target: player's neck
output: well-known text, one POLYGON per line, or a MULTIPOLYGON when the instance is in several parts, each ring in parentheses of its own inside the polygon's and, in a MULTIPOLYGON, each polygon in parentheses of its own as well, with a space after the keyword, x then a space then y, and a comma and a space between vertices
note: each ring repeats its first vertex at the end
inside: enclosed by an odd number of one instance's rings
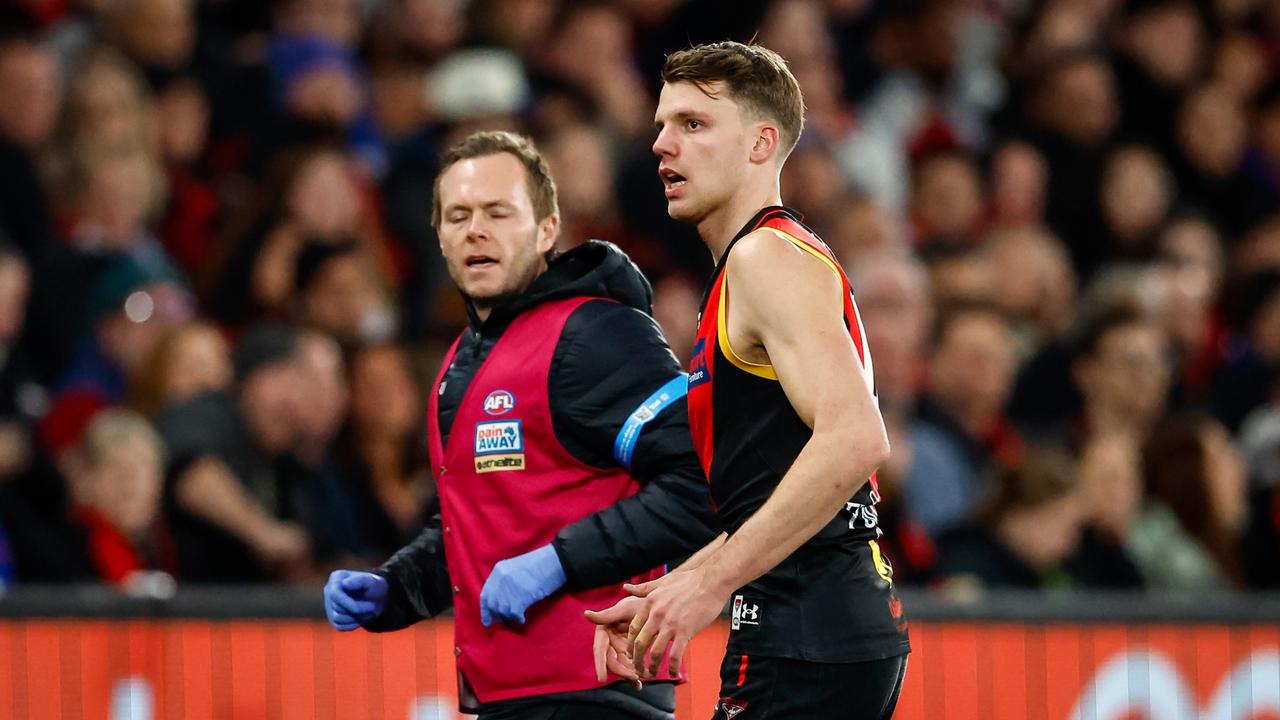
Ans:
POLYGON ((739 230, 761 209, 768 206, 782 204, 778 180, 775 175, 770 184, 759 187, 744 187, 729 200, 708 214, 697 223, 697 230, 713 255, 713 260, 718 263, 739 230))

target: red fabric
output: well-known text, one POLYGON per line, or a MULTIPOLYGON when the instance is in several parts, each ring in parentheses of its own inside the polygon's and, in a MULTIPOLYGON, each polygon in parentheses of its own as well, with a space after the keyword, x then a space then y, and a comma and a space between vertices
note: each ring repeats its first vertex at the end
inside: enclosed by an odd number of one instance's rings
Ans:
POLYGON ((88 532, 88 549, 91 559, 99 578, 116 585, 123 584, 129 576, 143 568, 141 560, 132 542, 96 509, 85 506, 77 506, 74 511, 74 517, 88 532))
MULTIPOLYGON (((428 427, 432 458, 444 458, 443 467, 435 467, 440 500, 449 573, 455 587, 454 626, 458 670, 482 703, 598 687, 593 657, 594 626, 584 619, 583 610, 607 608, 626 595, 620 584, 586 591, 558 593, 528 609, 524 626, 496 623, 486 629, 479 620, 479 594, 495 563, 549 544, 563 527, 636 493, 639 485, 620 468, 600 469, 583 464, 563 448, 555 434, 547 395, 548 375, 554 350, 568 316, 590 297, 544 304, 520 316, 507 329, 473 379, 452 423, 448 445, 442 444, 437 420, 439 385, 457 350, 456 342, 445 359, 430 396, 428 427), (519 439, 518 448, 506 442, 511 429, 519 439)), ((632 579, 638 584, 661 576, 657 569, 632 579)))
POLYGON ((170 196, 169 209, 162 223, 161 232, 162 243, 169 254, 186 272, 194 275, 209 262, 212 249, 217 245, 213 228, 219 206, 218 196, 210 187, 195 177, 186 168, 174 167, 169 171, 170 196))
POLYGON ((54 401, 53 407, 41 422, 39 428, 41 439, 52 457, 56 458, 66 451, 78 444, 86 428, 96 414, 107 407, 106 399, 97 391, 85 389, 73 389, 61 393, 54 401))

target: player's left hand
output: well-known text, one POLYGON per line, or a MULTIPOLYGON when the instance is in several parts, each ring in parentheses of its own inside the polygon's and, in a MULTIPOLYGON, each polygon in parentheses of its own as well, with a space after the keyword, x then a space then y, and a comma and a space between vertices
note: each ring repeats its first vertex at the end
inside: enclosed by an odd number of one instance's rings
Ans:
POLYGON ((629 652, 628 629, 635 610, 644 602, 642 598, 627 596, 605 611, 585 611, 586 617, 596 625, 593 651, 597 676, 597 680, 602 683, 608 681, 608 674, 612 673, 628 681, 635 690, 641 690, 643 686, 639 674, 627 653, 629 652))
POLYGON ((630 656, 642 679, 657 678, 664 657, 669 646, 668 675, 673 678, 678 677, 683 656, 692 637, 716 619, 724 608, 727 595, 712 587, 701 568, 674 572, 656 580, 638 585, 625 585, 624 590, 644 600, 631 621, 628 633, 630 656))
POLYGON ((553 546, 549 544, 527 553, 498 562, 494 567, 482 588, 480 599, 481 622, 486 627, 491 626, 493 621, 524 623, 526 610, 535 603, 547 597, 560 588, 566 581, 566 574, 553 546))

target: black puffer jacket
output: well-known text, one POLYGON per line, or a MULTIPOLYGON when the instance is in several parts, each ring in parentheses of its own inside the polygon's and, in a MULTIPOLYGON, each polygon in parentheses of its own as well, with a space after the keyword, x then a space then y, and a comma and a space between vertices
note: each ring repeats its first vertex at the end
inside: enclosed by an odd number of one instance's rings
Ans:
MULTIPOLYGON (((613 442, 632 411, 681 371, 651 313, 651 287, 635 265, 614 245, 594 240, 557 257, 526 293, 493 310, 483 323, 473 314, 446 375, 439 401, 439 420, 444 440, 470 382, 512 319, 540 303, 585 295, 613 300, 585 303, 567 320, 553 356, 548 389, 553 424, 560 443, 579 460, 596 467, 616 467, 613 442)), ((553 544, 565 569, 568 590, 612 585, 698 549, 721 532, 689 431, 686 402, 681 398, 644 426, 634 450, 631 473, 643 486, 639 493, 561 530, 553 544)), ((385 613, 364 627, 376 631, 395 630, 448 609, 453 596, 444 560, 439 512, 422 533, 377 570, 391 581, 392 599, 385 613)))

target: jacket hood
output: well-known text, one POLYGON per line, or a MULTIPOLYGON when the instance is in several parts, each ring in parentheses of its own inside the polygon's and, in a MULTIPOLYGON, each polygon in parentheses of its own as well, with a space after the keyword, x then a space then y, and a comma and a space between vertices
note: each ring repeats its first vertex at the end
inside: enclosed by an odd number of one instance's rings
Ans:
POLYGON ((520 314, 541 303, 581 296, 605 298, 614 300, 652 315, 652 289, 648 281, 627 255, 613 243, 599 240, 590 240, 555 257, 545 272, 539 276, 524 293, 493 309, 486 321, 481 323, 471 303, 467 303, 469 317, 473 328, 492 328, 503 327, 520 314))

